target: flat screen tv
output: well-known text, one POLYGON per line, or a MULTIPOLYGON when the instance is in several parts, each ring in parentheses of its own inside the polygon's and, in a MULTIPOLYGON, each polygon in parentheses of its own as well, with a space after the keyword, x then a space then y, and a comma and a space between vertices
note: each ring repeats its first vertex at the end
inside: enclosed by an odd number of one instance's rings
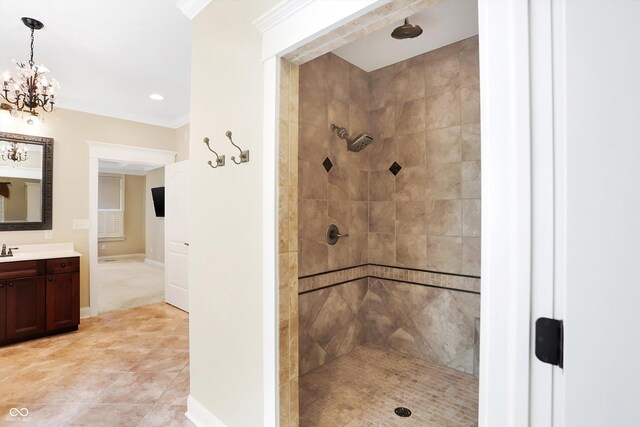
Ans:
POLYGON ((165 217, 165 187, 157 187, 151 189, 154 206, 156 217, 165 217))

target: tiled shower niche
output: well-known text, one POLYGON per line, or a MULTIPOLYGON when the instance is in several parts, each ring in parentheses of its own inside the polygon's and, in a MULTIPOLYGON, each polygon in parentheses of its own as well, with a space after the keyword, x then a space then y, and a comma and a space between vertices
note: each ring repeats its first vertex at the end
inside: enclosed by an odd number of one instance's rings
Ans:
POLYGON ((480 302, 479 287, 480 263, 480 121, 478 39, 473 37, 369 73, 330 53, 299 66, 298 228, 299 324, 299 374, 308 372, 364 344, 374 344, 469 373, 476 372, 480 302), (347 152, 345 142, 329 129, 332 123, 346 128, 352 137, 364 131, 372 135, 375 141, 361 152, 347 152), (350 233, 333 247, 324 242, 327 225, 336 224, 342 233, 350 233), (331 282, 332 271, 357 267, 358 277, 331 282), (393 277, 370 274, 374 267, 380 269, 391 267, 402 272, 393 277), (301 286, 307 279, 323 282, 323 287, 308 289, 301 286), (420 274, 434 276, 426 280, 412 279, 420 274), (466 280, 477 281, 470 289, 466 280))

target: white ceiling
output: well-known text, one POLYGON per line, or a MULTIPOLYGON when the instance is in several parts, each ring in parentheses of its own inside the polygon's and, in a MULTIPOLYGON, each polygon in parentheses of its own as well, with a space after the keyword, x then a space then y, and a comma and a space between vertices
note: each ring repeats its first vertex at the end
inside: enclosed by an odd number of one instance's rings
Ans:
POLYGON ((390 65, 478 34, 478 19, 477 0, 444 0, 414 15, 409 17, 410 23, 420 25, 424 31, 419 37, 413 39, 397 40, 391 37, 392 30, 404 22, 399 21, 387 27, 365 36, 332 52, 349 62, 368 72, 390 65))
POLYGON ((45 28, 35 33, 35 63, 46 65, 51 71, 50 75, 58 80, 61 86, 58 101, 59 107, 175 128, 188 123, 190 82, 191 29, 189 20, 176 6, 175 0, 0 0, 0 72, 6 69, 14 71, 12 59, 27 60, 29 55, 29 31, 19 19, 24 16, 36 18, 44 23, 45 28), (154 101, 148 98, 154 92, 164 96, 164 101, 154 101))
POLYGON ((116 162, 100 160, 99 163, 99 172, 105 173, 109 173, 131 175, 139 175, 143 176, 146 175, 148 171, 162 167, 162 166, 148 164, 141 164, 122 162, 116 162))

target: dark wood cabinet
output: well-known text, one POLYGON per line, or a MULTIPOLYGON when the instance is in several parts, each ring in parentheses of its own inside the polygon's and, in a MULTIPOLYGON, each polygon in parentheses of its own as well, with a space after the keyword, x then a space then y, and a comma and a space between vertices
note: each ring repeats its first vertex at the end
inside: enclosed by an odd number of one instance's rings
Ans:
POLYGON ((48 275, 46 285, 46 326, 47 330, 53 330, 62 328, 71 327, 79 324, 79 278, 77 273, 67 273, 63 274, 48 275))
POLYGON ((0 281, 0 343, 6 340, 6 286, 4 282, 0 281))
POLYGON ((0 345, 11 343, 77 329, 79 322, 79 258, 73 258, 8 262, 0 263, 0 345))
POLYGON ((19 339, 40 334, 46 330, 45 317, 45 278, 41 276, 40 277, 13 279, 6 280, 6 299, 7 303, 6 316, 6 333, 7 339, 19 339))

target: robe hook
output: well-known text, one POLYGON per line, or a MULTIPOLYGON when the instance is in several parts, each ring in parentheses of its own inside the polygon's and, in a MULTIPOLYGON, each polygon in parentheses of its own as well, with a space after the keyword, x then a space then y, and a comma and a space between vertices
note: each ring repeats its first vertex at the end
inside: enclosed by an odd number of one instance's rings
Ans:
POLYGON ((215 169, 216 168, 220 167, 225 166, 225 155, 219 156, 217 152, 213 150, 210 146, 210 141, 208 137, 204 137, 203 141, 209 150, 216 155, 216 166, 214 166, 212 161, 210 160, 207 162, 210 167, 215 169))
POLYGON ((230 141, 233 146, 237 148, 240 152, 239 159, 241 161, 236 161, 236 157, 234 156, 231 157, 231 160, 236 164, 246 163, 249 162, 249 150, 243 150, 237 145, 233 142, 232 137, 232 132, 228 130, 225 134, 230 141))

